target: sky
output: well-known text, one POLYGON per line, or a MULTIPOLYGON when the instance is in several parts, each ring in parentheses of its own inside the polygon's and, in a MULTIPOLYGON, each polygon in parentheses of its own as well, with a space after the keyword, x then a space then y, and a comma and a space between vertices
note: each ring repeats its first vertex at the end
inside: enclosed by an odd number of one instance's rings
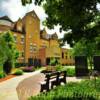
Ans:
MULTIPOLYGON (((34 5, 34 1, 32 4, 27 4, 26 6, 22 6, 21 1, 22 0, 0 0, 0 16, 5 16, 6 15, 13 21, 17 21, 18 19, 23 17, 23 15, 24 17, 26 13, 31 11, 34 10, 39 18, 40 18, 41 25, 40 26, 42 30, 44 27, 42 24, 42 20, 43 22, 47 16, 45 13, 44 9, 42 7, 34 5)), ((61 26, 56 26, 53 30, 49 30, 49 29, 45 27, 47 32, 47 33, 52 34, 56 32, 58 36, 58 38, 62 38, 64 34, 64 32, 60 33, 59 31, 59 27, 61 26)), ((66 43, 64 47, 65 48, 69 48, 69 45, 66 43)))

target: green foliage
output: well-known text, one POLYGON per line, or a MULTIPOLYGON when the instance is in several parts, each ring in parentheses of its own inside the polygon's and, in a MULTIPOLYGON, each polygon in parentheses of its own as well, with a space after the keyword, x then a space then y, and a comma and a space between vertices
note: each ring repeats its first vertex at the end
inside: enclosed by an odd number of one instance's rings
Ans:
POLYGON ((62 71, 63 70, 63 66, 58 64, 58 65, 55 66, 56 71, 62 71))
MULTIPOLYGON (((9 66, 12 68, 13 66, 14 68, 14 63, 18 57, 18 51, 17 51, 13 36, 11 32, 9 30, 8 32, 2 33, 0 35, 0 64, 2 64, 5 68, 9 66), (6 65, 9 64, 11 65, 6 65), (11 63, 8 63, 9 62, 11 63)), ((5 69, 4 71, 6 71, 5 69)), ((7 73, 8 75, 8 72, 7 73)))
POLYGON ((87 41, 87 40, 83 38, 84 39, 82 39, 78 42, 76 43, 73 49, 73 56, 86 55, 88 57, 90 57, 94 55, 95 53, 96 55, 96 49, 97 51, 95 43, 92 41, 87 41))
POLYGON ((100 15, 99 11, 96 6, 98 5, 96 4, 100 4, 100 1, 98 0, 94 1, 96 0, 81 0, 80 2, 77 0, 69 0, 71 1, 67 0, 35 0, 36 2, 36 4, 40 4, 44 7, 45 11, 48 16, 46 19, 45 24, 46 26, 50 28, 54 28, 54 26, 59 24, 61 26, 60 29, 61 30, 67 31, 69 32, 66 32, 62 41, 65 42, 66 42, 67 39, 67 41, 72 47, 73 45, 74 44, 83 37, 87 39, 92 39, 98 35, 100 31, 99 28, 100 26, 99 21, 100 23, 99 17, 100 19, 100 15), (94 23, 94 25, 91 24, 94 23), (71 30, 69 31, 67 30, 71 30))
POLYGON ((6 75, 4 72, 0 72, 0 78, 4 78, 6 75))
POLYGON ((26 6, 24 5, 28 4, 32 3, 32 0, 20 0, 22 1, 22 5, 26 6))
MULTIPOLYGON (((87 40, 91 39, 91 40, 98 36, 99 32, 100 34, 100 28, 99 30, 100 24, 100 13, 97 7, 98 4, 100 4, 100 0, 81 0, 80 2, 77 0, 35 0, 35 4, 40 5, 42 5, 45 11, 45 12, 48 16, 44 22, 44 26, 45 24, 48 28, 52 29, 55 27, 53 26, 59 25, 60 27, 60 31, 65 30, 63 31, 67 31, 62 40, 62 42, 64 42, 65 43, 67 39, 67 43, 68 43, 72 46, 83 37, 87 39, 87 40)), ((24 1, 24 4, 22 5, 28 4, 27 0, 21 0, 23 4, 24 1)), ((33 1, 29 0, 30 3, 33 1)))
MULTIPOLYGON (((87 39, 83 38, 75 44, 72 50, 72 54, 75 58, 75 56, 79 56, 83 55, 87 56, 89 64, 91 67, 92 70, 92 66, 93 58, 92 60, 93 56, 93 55, 97 55, 100 54, 100 50, 98 48, 98 44, 96 44, 96 42, 89 40, 85 40, 87 39)), ((98 42, 97 38, 96 39, 98 42)))
POLYGON ((74 75, 75 77, 75 68, 67 68, 67 76, 73 77, 74 75))
POLYGON ((77 83, 67 83, 66 85, 62 86, 60 86, 54 89, 49 92, 45 93, 41 93, 41 94, 37 96, 32 97, 31 96, 29 100, 99 100, 100 98, 100 94, 99 96, 100 92, 100 84, 99 86, 100 82, 100 79, 98 79, 97 82, 97 88, 94 88, 94 84, 93 80, 88 80, 77 83))
POLYGON ((100 35, 99 33, 98 37, 95 38, 95 42, 97 46, 98 52, 97 50, 97 54, 100 54, 100 35))
POLYGON ((22 75, 23 73, 24 72, 20 69, 18 69, 12 74, 17 75, 22 75))
POLYGON ((50 65, 53 66, 57 65, 58 63, 57 59, 55 58, 50 58, 50 65))

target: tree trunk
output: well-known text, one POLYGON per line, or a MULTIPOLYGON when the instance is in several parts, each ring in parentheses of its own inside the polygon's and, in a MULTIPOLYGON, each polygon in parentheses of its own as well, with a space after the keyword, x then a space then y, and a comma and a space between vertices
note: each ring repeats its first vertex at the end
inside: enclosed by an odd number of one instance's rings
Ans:
POLYGON ((7 60, 3 65, 3 71, 7 74, 9 74, 10 73, 12 68, 12 65, 11 61, 7 60))

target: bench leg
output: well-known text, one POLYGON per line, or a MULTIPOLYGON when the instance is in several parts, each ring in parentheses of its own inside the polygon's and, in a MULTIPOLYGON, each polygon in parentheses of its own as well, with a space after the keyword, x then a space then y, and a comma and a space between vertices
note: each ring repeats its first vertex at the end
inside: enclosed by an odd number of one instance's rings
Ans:
POLYGON ((49 85, 44 85, 46 84, 42 85, 41 84, 41 88, 40 92, 43 92, 43 90, 49 91, 49 85))
POLYGON ((66 85, 66 78, 64 78, 64 82, 66 85))
POLYGON ((54 83, 52 81, 51 85, 51 89, 53 89, 54 83))
POLYGON ((44 88, 43 90, 43 85, 41 85, 41 89, 40 92, 43 92, 44 88))
POLYGON ((49 86, 46 87, 47 93, 49 90, 49 86))

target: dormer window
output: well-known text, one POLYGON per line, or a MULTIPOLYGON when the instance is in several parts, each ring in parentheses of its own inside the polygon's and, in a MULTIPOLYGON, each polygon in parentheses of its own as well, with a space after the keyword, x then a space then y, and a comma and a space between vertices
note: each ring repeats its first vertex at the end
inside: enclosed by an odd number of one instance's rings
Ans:
POLYGON ((32 13, 32 15, 35 19, 36 15, 32 13))
POLYGON ((18 31, 21 31, 21 26, 18 26, 18 31))

